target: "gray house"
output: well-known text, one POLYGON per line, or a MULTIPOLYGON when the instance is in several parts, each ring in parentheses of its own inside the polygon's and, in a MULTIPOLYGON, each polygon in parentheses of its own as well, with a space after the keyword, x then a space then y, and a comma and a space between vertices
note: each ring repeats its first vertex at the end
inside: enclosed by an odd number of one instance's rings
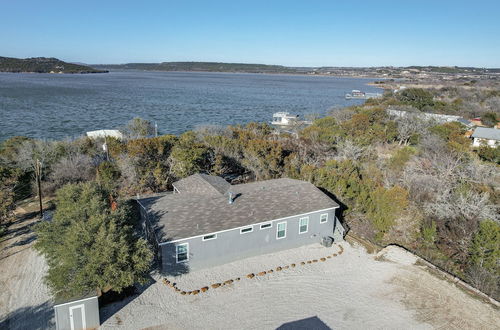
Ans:
POLYGON ((344 230, 334 212, 340 206, 312 184, 308 182, 284 178, 244 184, 231 185, 220 177, 201 174, 196 174, 174 183, 174 193, 163 196, 138 199, 145 235, 157 246, 163 272, 174 275, 229 262, 243 258, 319 242, 328 237, 336 241, 343 240, 344 230))

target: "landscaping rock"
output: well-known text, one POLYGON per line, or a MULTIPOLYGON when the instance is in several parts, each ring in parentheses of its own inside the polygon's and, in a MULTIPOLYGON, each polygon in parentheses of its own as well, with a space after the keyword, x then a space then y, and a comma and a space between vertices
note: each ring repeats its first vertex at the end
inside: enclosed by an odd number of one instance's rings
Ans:
POLYGON ((319 261, 317 259, 313 259, 312 262, 315 263, 319 261))
POLYGON ((252 274, 248 274, 247 277, 248 278, 250 279, 255 277, 255 274, 251 273, 252 274))
POLYGON ((276 268, 276 271, 281 271, 282 269, 282 267, 280 266, 276 268))
POLYGON ((267 274, 267 272, 266 271, 261 271, 263 272, 260 272, 256 275, 260 276, 263 276, 267 274))
POLYGON ((196 295, 200 293, 200 290, 195 290, 191 292, 192 295, 196 295))
POLYGON ((201 287, 201 292, 205 292, 209 290, 209 287, 203 287, 202 289, 201 287))
POLYGON ((233 280, 231 279, 226 281, 223 283, 226 285, 228 285, 233 283, 233 280))
POLYGON ((181 291, 180 293, 181 295, 185 295, 188 293, 185 291, 181 291))
POLYGON ((216 288, 220 287, 221 285, 221 283, 215 283, 210 286, 215 289, 216 288))
POLYGON ((296 265, 297 264, 293 263, 290 265, 292 268, 296 267, 296 265))
POLYGON ((322 262, 326 261, 326 258, 322 257, 321 259, 320 257, 320 261, 324 261, 322 262))

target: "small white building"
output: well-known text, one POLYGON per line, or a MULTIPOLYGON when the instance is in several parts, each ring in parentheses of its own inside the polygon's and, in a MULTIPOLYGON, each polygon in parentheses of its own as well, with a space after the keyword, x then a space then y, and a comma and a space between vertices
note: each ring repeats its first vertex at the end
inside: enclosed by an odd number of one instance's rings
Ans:
POLYGON ((86 132, 87 137, 94 139, 101 138, 109 137, 113 137, 119 139, 123 139, 123 134, 118 130, 105 129, 101 130, 98 130, 86 132))
POLYGON ((496 148, 500 143, 500 129, 492 128, 481 127, 477 127, 474 131, 471 137, 473 138, 473 147, 480 147, 481 145, 485 145, 496 148))

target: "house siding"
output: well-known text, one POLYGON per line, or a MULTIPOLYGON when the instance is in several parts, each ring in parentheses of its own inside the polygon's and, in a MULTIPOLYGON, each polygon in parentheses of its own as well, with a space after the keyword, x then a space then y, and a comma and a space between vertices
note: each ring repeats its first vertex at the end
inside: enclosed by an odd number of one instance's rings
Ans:
POLYGON ((167 274, 178 275, 192 271, 226 263, 244 258, 320 242, 323 237, 328 236, 334 237, 335 241, 342 240, 344 230, 335 215, 335 209, 324 211, 313 212, 306 215, 294 216, 283 219, 269 221, 273 224, 271 228, 260 229, 260 223, 243 227, 253 227, 253 231, 248 233, 240 234, 240 228, 217 233, 217 239, 203 241, 203 236, 184 239, 169 243, 161 243, 160 248, 162 271, 167 274), (176 245, 189 243, 189 258, 187 262, 176 263, 176 245), (286 237, 277 240, 277 225, 281 222, 287 222, 286 237), (299 235, 299 218, 309 217, 308 231, 299 235), (328 220, 324 223, 320 223, 320 214, 328 214, 328 220))

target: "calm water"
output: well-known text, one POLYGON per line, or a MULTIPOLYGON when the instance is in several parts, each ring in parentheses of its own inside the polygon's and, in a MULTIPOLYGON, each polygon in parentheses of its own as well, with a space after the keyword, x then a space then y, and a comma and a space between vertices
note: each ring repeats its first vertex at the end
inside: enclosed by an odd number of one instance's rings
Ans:
POLYGON ((234 124, 255 121, 270 121, 274 112, 285 111, 302 115, 313 113, 326 114, 330 108, 355 104, 363 101, 344 100, 344 94, 354 89, 373 92, 378 90, 365 84, 371 80, 327 77, 281 75, 178 72, 134 72, 129 71, 104 74, 72 75, 34 74, 18 74, 0 73, 0 141, 18 134, 37 138, 58 139, 79 136, 90 130, 120 128, 135 116, 158 122, 159 132, 178 134, 202 124, 234 124))

